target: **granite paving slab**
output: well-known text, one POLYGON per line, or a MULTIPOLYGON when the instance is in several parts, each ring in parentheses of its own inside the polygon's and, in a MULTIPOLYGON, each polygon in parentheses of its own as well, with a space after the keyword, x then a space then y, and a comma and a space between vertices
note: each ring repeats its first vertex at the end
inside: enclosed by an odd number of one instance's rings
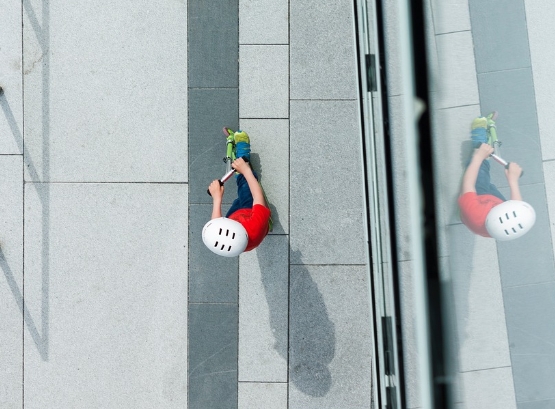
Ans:
POLYGON ((516 396, 517 401, 547 400, 555 398, 555 392, 551 385, 555 370, 554 346, 552 341, 555 337, 555 287, 555 282, 544 283, 508 288, 504 289, 505 304, 513 367, 516 396))
POLYGON ((85 401, 88 406, 125 408, 148 407, 168 408, 187 405, 187 331, 187 187, 182 185, 142 184, 25 184, 25 301, 36 326, 38 337, 26 330, 24 346, 24 400, 27 407, 81 407, 85 401))
POLYGON ((239 114, 241 118, 287 118, 289 114, 289 47, 285 45, 240 45, 239 104, 239 114))
POLYGON ((21 154, 20 147, 22 138, 23 114, 22 76, 23 72, 22 61, 22 23, 21 2, 3 2, 0 6, 0 14, 3 18, 0 28, 0 86, 3 90, 0 94, 0 145, 0 154, 21 154))
POLYGON ((291 101, 290 135, 291 209, 290 224, 291 247, 299 252, 291 256, 291 264, 366 264, 363 237, 363 226, 359 221, 363 219, 362 176, 359 148, 358 110, 355 101, 291 101), (331 123, 338 132, 332 132, 331 123), (302 260, 296 256, 302 253, 302 260))
POLYGON ((357 95, 355 45, 353 38, 353 21, 352 4, 347 0, 339 0, 325 3, 314 0, 290 3, 290 60, 291 70, 290 90, 292 99, 355 99, 357 95), (330 87, 330 80, 334 85, 330 87))
POLYGON ((289 248, 288 237, 283 235, 266 237, 261 246, 250 252, 245 253, 240 257, 239 316, 239 380, 254 382, 288 382, 288 343, 289 333, 288 312, 289 304, 288 300, 289 268, 288 258, 289 248))
POLYGON ((238 88, 238 44, 239 34, 238 23, 239 4, 238 0, 209 1, 205 0, 188 0, 188 18, 187 23, 183 23, 183 27, 189 26, 188 35, 188 58, 189 88, 238 88))
POLYGON ((260 178, 263 187, 267 196, 272 213, 273 225, 273 231, 269 234, 287 234, 289 230, 289 199, 290 195, 289 182, 289 119, 241 119, 241 128, 249 134, 251 139, 251 161, 260 178))
POLYGON ((258 409, 262 408, 267 409, 288 409, 288 402, 287 383, 253 383, 239 382, 239 409, 258 409))
POLYGON ((237 303, 238 297, 238 268, 239 262, 238 258, 228 258, 219 256, 210 251, 202 241, 202 230, 205 224, 210 220, 213 205, 207 204, 189 204, 189 224, 188 228, 189 240, 189 302, 194 303, 206 302, 211 303, 237 303))
MULTIPOLYGON (((211 181, 222 177, 227 169, 223 159, 226 154, 226 148, 225 137, 222 131, 223 126, 229 127, 235 130, 238 128, 238 89, 217 89, 189 89, 189 121, 188 128, 189 136, 188 140, 189 146, 189 191, 191 203, 212 203, 212 199, 206 192, 207 188, 211 181)), ((224 203, 231 203, 236 196, 233 190, 233 179, 227 183, 227 192, 224 196, 224 203)))
MULTIPOLYGON (((291 281, 290 286, 289 405, 290 409, 325 409, 354 407, 358 408, 369 407, 371 399, 370 389, 372 368, 370 323, 367 286, 368 275, 365 266, 344 266, 336 265, 322 266, 296 265, 291 267, 290 273, 291 281)), ((302 258, 302 254, 297 254, 293 251, 292 258, 302 258)))
POLYGON ((229 409, 237 407, 238 394, 237 371, 237 325, 238 315, 237 304, 204 304, 189 304, 189 323, 190 327, 189 340, 189 409, 229 409))
MULTIPOLYGON (((65 182, 187 182, 187 143, 183 136, 187 130, 187 8, 185 3, 178 2, 138 4, 130 0, 115 3, 105 0, 95 2, 47 3, 36 0, 28 0, 24 8, 29 19, 30 10, 43 15, 38 19, 41 29, 24 23, 25 95, 25 142, 29 158, 35 162, 42 180, 65 182)), ((27 180, 35 179, 28 173, 27 180)))
MULTIPOLYGON (((0 289, 0 345, 0 364, 3 369, 3 375, 0 379, 0 406, 8 408, 17 407, 22 407, 23 388, 21 381, 23 374, 23 333, 24 329, 23 300, 23 200, 22 156, 0 156, 0 173, 2 177, 0 184, 0 289)), ((27 324, 32 325, 27 316, 27 324)))
POLYGON ((239 0, 239 20, 241 25, 239 32, 239 44, 287 44, 289 40, 289 0, 239 0))

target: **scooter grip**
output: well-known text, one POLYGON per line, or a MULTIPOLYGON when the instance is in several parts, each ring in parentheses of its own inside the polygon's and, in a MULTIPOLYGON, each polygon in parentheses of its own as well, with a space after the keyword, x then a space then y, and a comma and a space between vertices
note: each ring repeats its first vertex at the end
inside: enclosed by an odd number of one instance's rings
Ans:
MULTIPOLYGON (((507 169, 508 171, 511 162, 508 162, 506 166, 505 164, 505 169, 507 169)), ((524 171, 522 171, 519 177, 522 177, 524 173, 524 171)))
MULTIPOLYGON (((218 181, 220 185, 220 186, 224 186, 224 183, 220 180, 218 180, 218 181)), ((207 190, 207 194, 210 196, 212 196, 208 188, 207 190)))

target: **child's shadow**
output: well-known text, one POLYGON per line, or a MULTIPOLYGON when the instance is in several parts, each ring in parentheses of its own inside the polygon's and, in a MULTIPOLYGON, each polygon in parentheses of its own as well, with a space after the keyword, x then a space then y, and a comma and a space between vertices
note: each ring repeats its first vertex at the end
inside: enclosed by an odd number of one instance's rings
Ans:
MULTIPOLYGON (((290 265, 289 288, 284 287, 283 278, 277 277, 273 268, 269 266, 270 260, 276 260, 275 249, 262 245, 256 251, 261 272, 261 278, 270 314, 270 325, 275 338, 274 348, 284 360, 289 362, 289 373, 291 381, 299 391, 307 395, 317 397, 325 396, 330 390, 332 383, 332 378, 329 366, 335 355, 336 343, 334 323, 330 320, 323 297, 309 271, 304 265, 290 265), (288 311, 288 326, 284 321, 283 311, 288 311), (289 295, 289 304, 286 300, 289 295)), ((290 250, 291 254, 299 254, 295 250, 290 250)))

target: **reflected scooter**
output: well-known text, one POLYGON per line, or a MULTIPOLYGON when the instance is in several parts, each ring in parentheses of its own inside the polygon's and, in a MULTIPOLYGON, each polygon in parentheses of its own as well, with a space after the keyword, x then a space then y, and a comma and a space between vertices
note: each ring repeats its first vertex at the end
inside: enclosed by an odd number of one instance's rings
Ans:
MULTIPOLYGON (((494 111, 486 117, 487 121, 488 144, 494 148, 494 152, 490 155, 494 160, 502 165, 508 170, 510 163, 501 157, 500 148, 502 144, 498 139, 495 122, 498 116, 498 112, 494 111)), ((522 171, 519 177, 523 176, 524 172, 522 171)))

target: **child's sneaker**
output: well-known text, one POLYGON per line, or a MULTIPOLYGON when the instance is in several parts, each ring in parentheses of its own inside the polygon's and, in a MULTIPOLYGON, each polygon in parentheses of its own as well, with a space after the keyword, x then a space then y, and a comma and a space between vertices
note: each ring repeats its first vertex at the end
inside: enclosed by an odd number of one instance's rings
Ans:
POLYGON ((471 138, 473 142, 473 148, 479 148, 482 143, 488 143, 488 136, 487 132, 488 122, 487 118, 483 117, 479 117, 474 119, 471 126, 472 131, 471 134, 471 138))
POLYGON ((234 133, 234 137, 236 150, 236 157, 238 158, 243 157, 245 160, 250 162, 250 140, 248 134, 243 131, 239 130, 234 133))

